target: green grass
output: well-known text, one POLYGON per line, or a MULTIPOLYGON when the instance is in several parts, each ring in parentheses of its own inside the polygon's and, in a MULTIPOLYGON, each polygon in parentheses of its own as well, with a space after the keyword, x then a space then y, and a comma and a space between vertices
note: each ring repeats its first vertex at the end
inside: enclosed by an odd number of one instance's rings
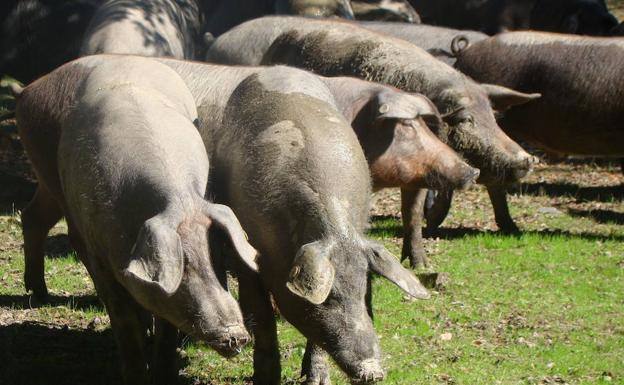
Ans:
MULTIPOLYGON (((448 272, 451 280, 442 292, 435 292, 430 301, 408 301, 397 288, 378 277, 374 283, 375 327, 381 339, 388 384, 624 384, 624 237, 622 192, 616 186, 621 179, 612 165, 604 168, 582 165, 542 168, 529 180, 534 184, 546 182, 545 189, 511 197, 512 212, 525 232, 520 236, 503 236, 493 231, 492 216, 483 189, 475 189, 459 194, 440 238, 426 241, 433 265, 430 270, 448 272), (542 207, 556 207, 560 213, 540 213, 542 207), (593 181, 595 187, 574 181, 575 177, 593 181), (562 180, 578 184, 574 190, 562 185, 562 180)), ((0 360, 13 359, 15 371, 8 375, 0 369, 0 383, 9 383, 12 374, 25 383, 53 384, 69 371, 76 383, 114 383, 118 381, 118 364, 105 312, 95 299, 92 285, 84 269, 72 253, 59 253, 46 261, 46 278, 54 299, 52 305, 35 308, 23 294, 21 237, 18 217, 10 211, 0 219, 0 345, 9 344, 0 354, 0 360), (51 375, 32 378, 28 374, 32 365, 51 375), (60 344, 64 354, 58 357, 44 354, 60 344), (94 358, 86 361, 81 358, 89 353, 94 358)), ((188 343, 180 353, 184 359, 183 377, 188 384, 216 384, 248 383, 252 372, 252 351, 249 347, 233 360, 225 360, 198 343, 188 343)), ((285 321, 279 320, 279 329, 284 383, 296 383, 306 340, 285 321)), ((383 242, 396 254, 400 252, 400 224, 398 218, 386 215, 373 220, 369 235, 383 242)), ((53 242, 62 244, 65 227, 62 223, 53 230, 53 242)), ((345 377, 334 367, 331 375, 334 384, 347 384, 345 377)))

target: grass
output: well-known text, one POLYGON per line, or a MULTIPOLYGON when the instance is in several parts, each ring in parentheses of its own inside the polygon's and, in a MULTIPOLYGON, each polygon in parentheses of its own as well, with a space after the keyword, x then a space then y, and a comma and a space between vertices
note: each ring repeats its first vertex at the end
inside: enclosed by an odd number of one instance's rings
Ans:
MULTIPOLYGON (((541 168, 520 188, 523 193, 511 197, 512 212, 525 232, 520 236, 504 236, 496 233, 485 192, 479 187, 459 194, 439 238, 427 240, 427 247, 433 263, 431 270, 449 272, 450 282, 429 301, 411 302, 384 279, 376 279, 374 285, 375 326, 381 339, 388 384, 624 384, 624 211, 622 178, 614 166, 560 164, 541 168)), ((23 292, 21 275, 23 270, 19 216, 10 208, 0 218, 0 347, 0 362, 12 363, 0 368, 0 384, 106 384, 119 382, 118 362, 106 314, 96 299, 93 287, 84 269, 71 252, 66 252, 65 225, 61 223, 53 230, 49 247, 52 255, 46 262, 46 276, 53 298, 52 305, 36 307, 23 292)), ((245 384, 252 373, 252 351, 249 347, 233 360, 225 360, 200 344, 190 343, 180 351, 184 364, 182 379, 189 384, 245 384)), ((370 234, 399 254, 400 232, 396 192, 382 192, 378 197, 370 234)), ((279 325, 284 384, 296 383, 305 344, 303 336, 281 319, 279 325)), ((332 372, 333 384, 347 384, 346 379, 335 367, 332 372)))

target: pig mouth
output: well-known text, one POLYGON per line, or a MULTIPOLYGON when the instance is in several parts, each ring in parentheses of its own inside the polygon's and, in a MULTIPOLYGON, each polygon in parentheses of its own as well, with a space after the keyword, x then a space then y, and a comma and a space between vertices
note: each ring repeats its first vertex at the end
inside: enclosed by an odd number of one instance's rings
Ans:
POLYGON ((251 340, 248 336, 233 336, 229 337, 226 337, 218 340, 206 341, 207 345, 209 346, 219 354, 225 358, 231 358, 237 355, 242 352, 242 348, 251 340))
POLYGON ((377 382, 381 381, 385 378, 385 374, 380 364, 379 360, 375 359, 368 359, 359 363, 356 370, 355 376, 352 376, 350 379, 351 384, 356 385, 364 385, 373 384, 377 382))

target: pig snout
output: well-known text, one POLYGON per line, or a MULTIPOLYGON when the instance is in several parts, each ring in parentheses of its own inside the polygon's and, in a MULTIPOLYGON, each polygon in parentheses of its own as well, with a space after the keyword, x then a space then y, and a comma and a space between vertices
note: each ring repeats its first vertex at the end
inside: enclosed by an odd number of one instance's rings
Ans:
POLYGON ((519 156, 517 160, 513 169, 513 179, 518 180, 528 175, 532 171, 534 166, 539 163, 539 158, 531 155, 523 151, 519 156))
POLYGON ((464 172, 464 175, 463 180, 460 186, 459 185, 460 189, 465 189, 474 184, 477 180, 480 174, 480 170, 478 169, 467 166, 464 172))
POLYGON ((379 360, 375 358, 371 358, 360 362, 357 366, 356 375, 351 379, 351 383, 355 385, 359 385, 372 384, 376 382, 380 381, 384 379, 385 375, 384 371, 379 360))
POLYGON ((250 336, 244 326, 240 325, 233 325, 225 328, 219 333, 218 332, 219 337, 206 340, 207 344, 221 355, 227 358, 233 357, 241 352, 243 347, 251 340, 250 336))

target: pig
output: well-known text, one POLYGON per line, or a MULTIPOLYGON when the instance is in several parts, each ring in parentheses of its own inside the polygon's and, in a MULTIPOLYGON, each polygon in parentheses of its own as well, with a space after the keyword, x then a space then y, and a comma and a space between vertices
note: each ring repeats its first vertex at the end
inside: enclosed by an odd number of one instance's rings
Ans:
POLYGON ((141 0, 137 1, 117 0, 109 0, 100 6, 93 17, 85 36, 80 52, 82 56, 103 53, 128 54, 136 54, 146 56, 162 56, 195 59, 197 50, 203 47, 201 29, 203 14, 198 0, 141 0))
POLYGON ((406 0, 352 0, 351 3, 356 20, 365 20, 388 21, 402 22, 419 24, 421 21, 420 16, 406 0))
POLYGON ((363 237, 368 215, 371 183, 366 159, 354 131, 336 106, 336 100, 324 82, 310 73, 289 67, 224 67, 162 58, 157 60, 170 66, 184 79, 195 99, 200 118, 199 130, 213 165, 211 183, 215 183, 214 193, 217 200, 232 207, 260 255, 259 264, 261 281, 241 274, 239 282, 241 306, 245 315, 253 318, 254 350, 254 384, 278 384, 280 380, 280 363, 275 322, 269 292, 273 297, 282 315, 309 340, 303 374, 311 381, 327 374, 327 366, 310 365, 311 362, 325 362, 321 351, 328 352, 344 372, 356 383, 371 383, 383 379, 379 345, 371 319, 371 273, 377 273, 385 277, 415 298, 427 298, 429 294, 416 277, 401 266, 400 262, 383 247, 363 237))
POLYGON ((406 25, 405 23, 387 22, 367 22, 365 21, 356 23, 362 27, 374 31, 392 36, 409 42, 425 50, 433 56, 451 66, 455 64, 455 57, 453 52, 462 48, 458 44, 468 44, 488 38, 488 35, 477 31, 461 30, 422 24, 406 25))
POLYGON ((624 60, 624 40, 615 38, 583 37, 560 34, 537 32, 510 32, 481 41, 457 53, 457 68, 478 81, 491 82, 527 92, 538 92, 542 94, 542 98, 532 103, 510 109, 500 119, 501 126, 510 136, 551 153, 566 155, 624 157, 624 128, 621 122, 624 115, 624 102, 620 94, 624 86, 624 70, 621 65, 624 60), (502 65, 507 71, 499 71, 502 65), (600 67, 596 67, 595 63, 601 63, 600 67))
POLYGON ((39 180, 38 192, 22 214, 26 264, 25 283, 37 296, 46 292, 43 276, 43 242, 49 229, 65 214, 71 240, 94 282, 99 296, 106 306, 120 353, 123 377, 127 384, 147 384, 149 377, 145 341, 149 313, 156 317, 154 361, 150 363, 151 374, 157 383, 173 383, 177 374, 174 363, 177 329, 206 342, 225 357, 236 354, 249 339, 238 304, 225 288, 223 264, 208 248, 221 236, 252 274, 257 270, 255 249, 247 242, 241 226, 230 208, 204 200, 209 170, 207 154, 196 128, 197 112, 193 97, 179 76, 167 66, 140 57, 94 56, 68 63, 19 92, 16 114, 19 132, 39 180))
POLYGON ((241 23, 264 15, 285 14, 312 17, 339 17, 349 19, 355 19, 354 14, 349 0, 220 0, 212 2, 212 6, 207 13, 207 17, 204 30, 212 36, 218 36, 241 23))
POLYGON ((431 101, 422 95, 405 93, 395 88, 354 78, 344 77, 327 78, 321 77, 336 99, 338 108, 355 130, 368 162, 375 190, 390 187, 399 187, 401 191, 401 208, 404 232, 402 259, 410 257, 410 265, 414 268, 428 263, 422 242, 422 226, 424 189, 463 189, 475 182, 480 171, 469 166, 451 149, 439 140, 429 128, 439 132, 443 124, 439 113, 431 101))
POLYGON ((7 74, 26 84, 67 62, 78 57, 80 48, 86 28, 97 8, 105 0, 3 0, 0 18, 0 75, 7 74))
POLYGON ((526 94, 501 86, 489 84, 478 84, 451 67, 441 62, 423 50, 405 41, 370 31, 347 22, 314 20, 291 17, 266 17, 244 23, 218 38, 210 48, 206 57, 208 61, 233 64, 286 64, 307 69, 325 76, 349 75, 394 86, 404 91, 421 93, 430 99, 441 112, 446 124, 437 134, 473 166, 481 171, 478 183, 485 184, 490 192, 498 226, 504 231, 517 231, 509 213, 503 187, 517 181, 528 173, 537 161, 504 133, 497 124, 494 115, 494 110, 504 111, 512 106, 526 103, 538 98, 540 94, 526 94))

